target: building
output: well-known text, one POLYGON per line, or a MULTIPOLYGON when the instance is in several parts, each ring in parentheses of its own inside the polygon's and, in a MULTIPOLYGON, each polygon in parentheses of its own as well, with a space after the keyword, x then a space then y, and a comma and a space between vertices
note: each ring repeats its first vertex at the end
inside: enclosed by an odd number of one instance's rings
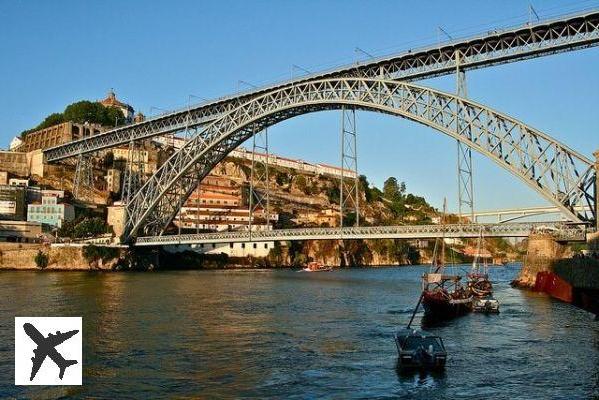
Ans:
POLYGON ((37 241, 41 238, 42 232, 42 224, 37 222, 17 221, 0 220, 0 241, 7 241, 22 242, 37 241))
POLYGON ((278 221, 278 214, 274 213, 267 215, 265 210, 257 208, 250 219, 249 205, 244 204, 241 187, 238 183, 231 179, 223 176, 209 175, 203 180, 199 186, 190 196, 174 220, 175 225, 183 229, 207 231, 232 231, 249 229, 251 219, 252 230, 262 230, 271 229, 271 225, 266 223, 267 219, 272 223, 278 221))
POLYGON ((19 137, 14 137, 11 141, 9 145, 9 150, 12 151, 19 147, 23 142, 19 137))
POLYGON ((138 172, 138 165, 140 162, 143 166, 143 170, 144 174, 152 174, 157 170, 158 162, 158 150, 153 148, 133 149, 131 150, 127 147, 120 147, 118 148, 111 149, 114 157, 114 161, 119 162, 122 162, 124 166, 128 160, 132 161, 132 168, 134 172, 138 172))
POLYGON ((107 206, 107 224, 112 227, 114 233, 116 237, 120 237, 124 231, 125 221, 125 210, 124 206, 122 202, 116 202, 111 206, 107 206))
POLYGON ((105 175, 105 179, 107 184, 106 190, 114 193, 119 193, 121 188, 121 171, 117 169, 113 168, 109 168, 107 171, 107 175, 105 175))
POLYGON ((249 242, 245 243, 208 243, 192 245, 190 246, 192 250, 200 253, 211 254, 225 254, 231 257, 245 257, 249 256, 256 257, 267 257, 270 251, 275 246, 275 242, 249 242))
POLYGON ((339 225, 340 220, 340 216, 339 211, 332 208, 328 208, 323 210, 317 211, 300 211, 293 219, 293 221, 299 224, 314 225, 325 225, 329 227, 334 227, 339 225))
POLYGON ((4 171, 0 171, 0 185, 8 185, 8 172, 4 171))
POLYGON ((121 110, 124 116, 127 123, 131 123, 133 121, 135 113, 133 107, 129 105, 118 100, 114 91, 110 90, 107 95, 105 99, 98 101, 101 104, 106 107, 113 107, 117 108, 121 110))
POLYGON ((42 196, 41 203, 28 204, 27 221, 32 222, 38 222, 50 227, 55 227, 60 228, 64 221, 72 221, 75 217, 74 207, 72 205, 58 202, 59 198, 54 196, 42 196))
POLYGON ((29 185, 29 179, 25 179, 11 178, 8 182, 9 186, 13 186, 28 187, 29 185))
POLYGON ((41 203, 44 196, 49 197, 55 197, 58 199, 63 199, 66 193, 62 190, 46 189, 42 189, 36 186, 27 186, 27 203, 41 203))
MULTIPOLYGON (((270 165, 300 171, 317 175, 327 175, 335 177, 342 177, 352 179, 356 178, 356 174, 354 170, 345 169, 321 163, 315 164, 299 159, 294 159, 283 157, 273 154, 255 153, 242 147, 240 147, 230 152, 229 157, 250 161, 253 159, 258 162, 267 163, 270 165)), ((178 149, 182 148, 185 143, 185 139, 177 136, 169 135, 165 135, 153 139, 153 141, 159 143, 164 146, 171 147, 178 149)))
POLYGON ((27 177, 29 174, 29 166, 27 158, 27 154, 23 152, 5 151, 0 151, 0 170, 5 171, 13 175, 21 177, 27 177))
POLYGON ((26 221, 26 188, 20 186, 2 185, 0 188, 0 220, 21 221, 26 221))
POLYGON ((98 124, 90 124, 88 123, 82 124, 70 122, 65 122, 47 128, 25 134, 21 139, 23 143, 13 149, 18 152, 30 152, 39 149, 44 149, 55 146, 85 137, 95 135, 102 132, 102 127, 98 124))

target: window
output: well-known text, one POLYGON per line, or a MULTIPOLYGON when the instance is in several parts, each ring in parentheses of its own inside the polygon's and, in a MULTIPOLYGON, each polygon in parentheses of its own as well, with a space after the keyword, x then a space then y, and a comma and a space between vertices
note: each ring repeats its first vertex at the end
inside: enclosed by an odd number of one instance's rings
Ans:
POLYGON ((242 243, 241 245, 242 249, 245 249, 245 243, 242 243))
POLYGON ((255 242, 253 245, 254 250, 255 249, 257 248, 257 244, 255 242))
POLYGON ((213 250, 215 247, 216 249, 216 245, 214 242, 212 245, 213 250))
POLYGON ((266 249, 268 249, 268 245, 266 242, 264 245, 265 250, 266 249))
POLYGON ((229 246, 232 250, 234 245, 233 244, 233 243, 230 243, 229 246))

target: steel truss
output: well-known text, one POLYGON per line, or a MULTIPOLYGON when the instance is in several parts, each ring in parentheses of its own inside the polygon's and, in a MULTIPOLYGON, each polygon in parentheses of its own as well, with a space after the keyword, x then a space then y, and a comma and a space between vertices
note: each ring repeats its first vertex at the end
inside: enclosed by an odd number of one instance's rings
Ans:
POLYGON ((93 157, 88 154, 80 154, 77 159, 76 167, 73 184, 73 196, 78 199, 79 199, 82 194, 83 189, 93 191, 93 157))
POLYGON ((131 140, 128 147, 128 155, 126 163, 121 196, 122 201, 126 204, 128 204, 138 190, 143 186, 145 179, 145 164, 143 156, 144 142, 139 144, 131 140))
MULTIPOLYGON (((458 187, 458 217, 463 218, 463 207, 467 210, 471 221, 473 221, 474 205, 473 175, 472 160, 472 152, 471 148, 463 144, 458 139, 457 144, 457 165, 458 187)), ((455 53, 456 63, 456 92, 459 97, 467 98, 467 90, 465 73, 461 68, 461 53, 457 49, 455 53)), ((472 139, 467 126, 464 134, 468 136, 470 134, 470 140, 472 139)), ((458 127, 458 133, 465 128, 459 124, 458 127)))
POLYGON ((242 231, 190 234, 175 236, 166 235, 162 236, 139 237, 134 244, 138 246, 156 246, 186 244, 246 242, 301 240, 332 240, 355 239, 430 239, 442 236, 449 238, 478 238, 482 232, 485 237, 527 237, 536 230, 541 229, 550 232, 556 241, 586 241, 586 231, 584 226, 567 225, 560 223, 538 223, 480 224, 416 225, 364 227, 320 228, 301 228, 254 232, 250 237, 249 232, 242 231))
POLYGON ((249 209, 248 230, 252 236, 253 224, 256 210, 261 209, 265 219, 265 224, 268 228, 270 224, 270 201, 269 162, 268 129, 265 129, 252 136, 252 154, 250 178, 249 197, 249 209), (261 160, 260 153, 265 157, 264 161, 261 160))
POLYGON ((292 117, 312 112, 348 107, 379 112, 402 117, 421 123, 462 142, 490 159, 519 178, 558 208, 573 221, 595 221, 595 168, 590 160, 547 135, 511 117, 469 100, 450 94, 400 81, 354 78, 341 78, 308 82, 273 91, 251 100, 205 127, 164 163, 140 190, 126 207, 128 216, 124 239, 131 242, 135 236, 154 235, 163 232, 178 211, 181 195, 186 199, 197 185, 198 178, 206 176, 215 165, 240 144, 265 128, 292 117), (589 206, 591 211, 576 212, 575 206, 589 206))
POLYGON ((344 226, 344 218, 349 211, 355 213, 355 226, 359 226, 360 218, 359 195, 360 197, 359 187, 357 145, 356 113, 354 108, 341 107, 341 166, 340 189, 340 226, 344 226), (349 171, 353 171, 353 176, 345 176, 349 171))
POLYGON ((50 162, 128 143, 130 139, 137 140, 184 130, 191 119, 190 126, 208 122, 237 108, 251 99, 273 90, 288 87, 309 81, 327 78, 352 77, 387 79, 396 79, 411 81, 455 73, 456 65, 455 52, 459 51, 461 55, 460 68, 465 71, 595 46, 599 44, 599 11, 586 14, 569 16, 499 31, 492 31, 482 35, 416 50, 412 50, 391 56, 373 59, 366 62, 308 75, 292 80, 202 103, 197 106, 161 115, 143 122, 122 127, 92 137, 70 142, 44 151, 46 160, 50 162))

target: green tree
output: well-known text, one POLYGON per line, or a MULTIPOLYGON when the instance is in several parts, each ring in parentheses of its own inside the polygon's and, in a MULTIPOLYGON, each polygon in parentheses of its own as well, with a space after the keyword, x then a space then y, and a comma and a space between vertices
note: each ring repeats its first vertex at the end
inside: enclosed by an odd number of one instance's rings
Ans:
POLYGON ((43 253, 40 249, 34 258, 34 262, 35 262, 37 267, 41 269, 45 269, 48 265, 49 258, 47 254, 43 253))
POLYGON ((99 103, 85 100, 73 103, 66 107, 63 113, 64 120, 80 123, 84 123, 87 122, 100 124, 104 126, 112 126, 124 123, 124 115, 120 109, 113 107, 106 107, 99 103))
POLYGON ((400 194, 400 187, 396 178, 394 177, 390 177, 384 182, 383 189, 383 193, 386 199, 393 201, 394 200, 398 198, 400 194))

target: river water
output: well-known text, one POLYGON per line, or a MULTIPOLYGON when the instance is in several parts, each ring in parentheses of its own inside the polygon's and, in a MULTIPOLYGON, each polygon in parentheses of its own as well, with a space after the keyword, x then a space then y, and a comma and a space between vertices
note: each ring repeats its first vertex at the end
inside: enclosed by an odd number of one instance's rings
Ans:
POLYGON ((190 271, 144 273, 0 272, 0 397, 15 398, 256 398, 349 398, 554 399, 599 398, 599 324, 587 313, 545 296, 511 288, 508 283, 518 273, 519 265, 491 269, 502 314, 492 316, 473 314, 430 329, 444 338, 449 355, 446 371, 440 374, 401 374, 396 371, 396 351, 392 335, 398 326, 407 322, 420 290, 419 277, 426 267, 348 269, 321 273, 300 273, 288 270, 238 271, 190 271), (14 386, 14 316, 83 316, 83 387, 59 387, 14 386))

